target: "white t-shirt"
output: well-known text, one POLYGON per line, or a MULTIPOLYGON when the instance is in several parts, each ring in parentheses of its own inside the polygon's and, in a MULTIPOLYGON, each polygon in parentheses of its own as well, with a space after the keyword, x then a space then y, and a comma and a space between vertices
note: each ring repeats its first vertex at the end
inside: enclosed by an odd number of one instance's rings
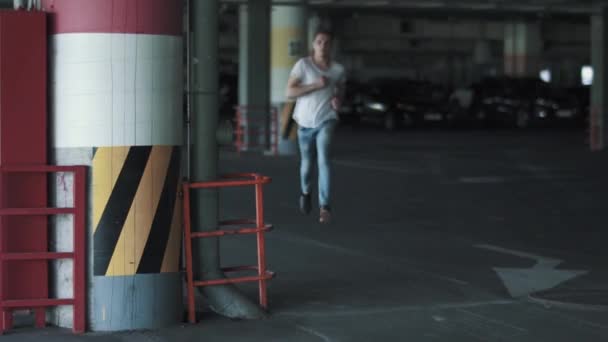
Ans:
POLYGON ((314 83, 324 75, 328 80, 327 86, 319 90, 313 91, 305 95, 298 97, 293 114, 293 118, 301 127, 312 128, 316 128, 326 121, 332 119, 337 119, 337 115, 331 106, 331 100, 335 93, 336 85, 344 86, 345 78, 344 68, 340 63, 332 62, 328 70, 322 70, 314 63, 311 57, 306 57, 300 59, 294 66, 290 74, 291 77, 295 77, 301 81, 300 85, 308 85, 314 83))

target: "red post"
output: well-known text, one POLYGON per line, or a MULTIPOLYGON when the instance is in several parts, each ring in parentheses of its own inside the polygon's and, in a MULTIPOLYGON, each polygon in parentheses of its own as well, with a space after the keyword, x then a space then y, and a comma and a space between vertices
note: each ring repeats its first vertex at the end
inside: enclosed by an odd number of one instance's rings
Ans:
POLYGON ((4 309, 2 310, 2 314, 1 321, 2 319, 0 330, 0 334, 2 334, 7 330, 12 329, 13 315, 11 310, 4 309))
POLYGON ((35 324, 36 328, 44 328, 46 325, 46 311, 44 307, 36 307, 38 308, 34 308, 35 314, 35 324))
POLYGON ((191 225, 190 196, 190 189, 188 183, 183 183, 183 189, 184 199, 183 208, 184 232, 185 236, 184 240, 186 255, 187 286, 188 308, 188 321, 191 323, 196 323, 195 310, 194 285, 192 259, 192 248, 191 225))
MULTIPOLYGON (((266 280, 264 278, 266 271, 265 250, 264 229, 263 231, 264 223, 263 192, 263 184, 259 182, 255 185, 256 207, 256 225, 259 230, 257 233, 258 265, 259 285, 259 290, 260 304, 263 308, 267 308, 266 280)), ((261 180, 261 176, 256 176, 256 180, 261 180)))
POLYGON ((84 333, 86 329, 86 265, 86 251, 85 249, 86 243, 86 169, 87 168, 80 166, 75 168, 74 173, 74 223, 73 227, 74 245, 73 285, 74 287, 73 331, 76 333, 84 333))
MULTIPOLYGON (((0 335, 1 335, 12 326, 10 318, 12 318, 12 312, 5 310, 3 306, 0 310, 0 335)), ((4 259, 0 259, 0 302, 5 301, 4 295, 8 279, 5 275, 5 263, 4 259)), ((6 220, 4 216, 0 216, 0 255, 4 255, 6 248, 6 241, 5 232, 6 220)), ((0 191, 0 207, 4 208, 6 200, 6 194, 4 191, 0 191)), ((5 178, 3 173, 0 173, 0 189, 4 189, 5 178)))

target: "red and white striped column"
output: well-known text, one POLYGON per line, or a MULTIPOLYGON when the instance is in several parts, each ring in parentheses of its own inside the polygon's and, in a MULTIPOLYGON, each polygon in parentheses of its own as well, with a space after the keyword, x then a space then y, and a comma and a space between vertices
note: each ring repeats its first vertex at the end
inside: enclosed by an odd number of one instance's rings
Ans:
MULTIPOLYGON (((91 166, 89 197, 88 289, 89 329, 95 331, 111 331, 162 327, 180 322, 182 313, 181 280, 178 264, 181 239, 180 204, 177 196, 183 128, 183 48, 182 35, 183 1, 177 0, 42 0, 43 10, 49 12, 50 30, 50 91, 53 158, 56 164, 85 164, 91 166)), ((70 266, 61 265, 56 268, 58 296, 68 295, 70 275, 70 266)), ((61 222, 56 222, 58 232, 55 237, 58 249, 71 248, 71 241, 61 222)), ((57 311, 54 323, 65 326, 70 324, 70 307, 57 311)), ((61 201, 61 191, 57 190, 56 199, 61 201)))

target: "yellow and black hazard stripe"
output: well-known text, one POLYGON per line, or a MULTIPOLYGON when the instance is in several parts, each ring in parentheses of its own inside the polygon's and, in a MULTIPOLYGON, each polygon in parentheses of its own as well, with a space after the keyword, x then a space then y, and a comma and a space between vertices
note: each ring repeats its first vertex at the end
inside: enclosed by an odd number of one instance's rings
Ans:
POLYGON ((178 198, 180 171, 180 148, 172 146, 132 146, 130 147, 103 147, 95 150, 92 173, 94 247, 93 252, 93 261, 94 275, 102 276, 127 275, 142 273, 178 272, 181 231, 181 204, 178 198))

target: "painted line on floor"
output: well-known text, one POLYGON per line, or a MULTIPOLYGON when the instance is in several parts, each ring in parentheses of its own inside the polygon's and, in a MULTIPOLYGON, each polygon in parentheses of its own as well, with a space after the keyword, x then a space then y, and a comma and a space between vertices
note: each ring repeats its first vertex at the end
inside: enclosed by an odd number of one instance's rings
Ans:
POLYGON ((536 180, 543 181, 573 181, 582 179, 583 178, 571 175, 543 174, 535 174, 537 175, 505 177, 501 176, 482 176, 460 177, 458 179, 458 183, 475 184, 494 184, 510 182, 532 181, 536 180))
POLYGON ((343 160, 333 160, 332 164, 340 166, 352 167, 365 170, 380 171, 395 173, 404 174, 425 174, 424 170, 418 169, 412 169, 404 168, 389 166, 383 166, 366 164, 353 161, 343 160))
POLYGON ((526 252, 504 248, 503 247, 486 244, 477 244, 473 247, 501 253, 506 254, 517 256, 522 258, 533 259, 539 262, 545 260, 555 266, 561 262, 561 260, 553 258, 545 257, 526 252))
POLYGON ((460 312, 462 312, 474 317, 479 320, 481 321, 485 321, 490 323, 498 325, 515 330, 516 330, 522 333, 526 333, 530 331, 529 330, 521 327, 510 324, 509 323, 502 320, 501 320, 490 318, 486 315, 482 315, 468 310, 464 308, 460 309, 457 310, 460 312))
POLYGON ((308 327, 307 327, 300 325, 296 325, 296 327, 297 329, 316 337, 317 337, 323 341, 326 342, 330 342, 333 340, 332 339, 325 335, 319 332, 308 327))
POLYGON ((506 182, 505 181, 507 180, 503 177, 493 176, 480 176, 478 177, 460 177, 459 180, 460 183, 481 184, 500 183, 506 182))
POLYGON ((373 255, 336 245, 329 244, 316 240, 299 236, 288 237, 284 236, 274 235, 273 238, 276 238, 291 242, 308 244, 316 247, 330 250, 353 256, 361 257, 378 262, 387 263, 396 263, 406 264, 410 268, 406 271, 425 275, 434 278, 450 282, 459 285, 469 285, 469 282, 458 279, 445 276, 431 272, 425 271, 415 268, 411 268, 413 263, 413 262, 401 259, 389 258, 373 255))
POLYGON ((327 308, 319 311, 305 311, 301 310, 293 311, 280 311, 275 314, 277 316, 307 317, 333 317, 352 316, 388 314, 405 311, 432 310, 443 310, 462 309, 475 308, 484 306, 507 305, 511 305, 520 302, 511 300, 492 300, 490 301, 468 302, 422 305, 407 305, 383 308, 363 309, 342 310, 330 312, 331 309, 327 308))

